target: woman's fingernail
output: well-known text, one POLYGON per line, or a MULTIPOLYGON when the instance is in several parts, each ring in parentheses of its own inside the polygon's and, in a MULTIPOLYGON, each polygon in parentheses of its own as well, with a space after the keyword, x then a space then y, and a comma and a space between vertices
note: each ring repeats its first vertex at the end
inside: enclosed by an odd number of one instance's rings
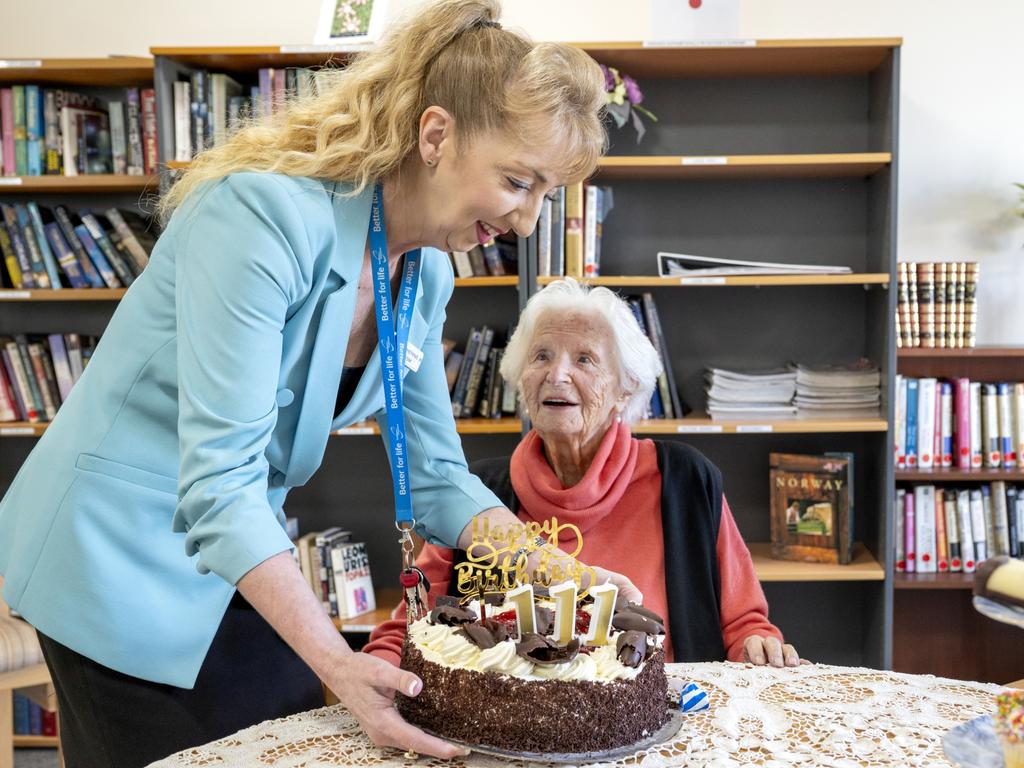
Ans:
POLYGON ((419 680, 415 680, 410 683, 409 688, 409 696, 416 696, 420 692, 421 684, 419 680))

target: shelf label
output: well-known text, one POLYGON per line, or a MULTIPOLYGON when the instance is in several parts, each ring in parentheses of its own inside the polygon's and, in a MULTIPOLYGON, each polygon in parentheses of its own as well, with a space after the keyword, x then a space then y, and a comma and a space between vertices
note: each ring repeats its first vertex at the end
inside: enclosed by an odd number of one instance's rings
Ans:
POLYGON ((32 427, 0 427, 0 436, 31 436, 35 434, 35 429, 32 427))
POLYGON ((375 432, 372 427, 344 427, 335 431, 335 435, 373 435, 375 432))
POLYGON ((749 424, 745 425, 737 425, 736 430, 737 433, 769 433, 773 432, 773 426, 769 424, 749 424))
POLYGON ((756 47, 757 43, 757 39, 737 39, 730 38, 726 39, 691 39, 669 40, 647 40, 643 41, 643 47, 647 48, 668 47, 756 47))
POLYGON ((38 68, 42 67, 42 60, 36 59, 0 59, 0 69, 29 68, 38 68))
POLYGON ((31 299, 32 291, 22 290, 2 290, 0 293, 0 300, 14 300, 31 299))
POLYGON ((678 425, 675 432, 682 434, 717 434, 723 432, 723 427, 720 425, 678 425))
POLYGON ((682 277, 678 280, 680 285, 725 285, 727 280, 723 277, 682 277))
POLYGON ((0 185, 7 186, 21 186, 24 180, 20 177, 0 177, 0 185))
POLYGON ((728 157, 724 156, 685 156, 681 158, 682 165, 687 166, 728 165, 728 157))

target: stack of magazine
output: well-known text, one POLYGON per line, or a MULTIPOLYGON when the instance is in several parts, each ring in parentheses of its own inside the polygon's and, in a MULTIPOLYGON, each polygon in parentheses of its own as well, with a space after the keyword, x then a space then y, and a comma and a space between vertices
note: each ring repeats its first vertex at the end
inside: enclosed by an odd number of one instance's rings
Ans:
POLYGON ((821 275, 850 274, 852 270, 845 266, 812 265, 804 264, 778 263, 707 257, 666 252, 657 253, 659 277, 726 276, 768 274, 821 275))
POLYGON ((845 366, 819 366, 797 365, 795 369, 796 375, 796 394, 795 403, 802 417, 834 418, 839 417, 849 418, 868 417, 878 414, 880 405, 880 373, 878 368, 868 360, 862 359, 855 363, 845 366))
POLYGON ((750 416, 778 418, 796 415, 797 409, 792 403, 796 389, 797 373, 793 368, 777 368, 763 371, 741 372, 710 367, 705 374, 708 412, 712 419, 727 419, 750 416))

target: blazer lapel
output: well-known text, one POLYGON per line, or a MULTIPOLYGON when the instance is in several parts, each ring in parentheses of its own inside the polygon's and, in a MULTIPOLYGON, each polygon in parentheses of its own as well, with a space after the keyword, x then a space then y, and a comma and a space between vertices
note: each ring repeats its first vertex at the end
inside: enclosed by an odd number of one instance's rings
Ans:
POLYGON ((326 185, 333 199, 337 237, 329 269, 341 278, 341 286, 328 294, 324 299, 310 357, 305 390, 295 429, 292 448, 284 483, 291 487, 305 484, 320 465, 331 428, 345 354, 353 317, 359 274, 364 256, 372 187, 356 198, 341 197, 338 185, 326 185))

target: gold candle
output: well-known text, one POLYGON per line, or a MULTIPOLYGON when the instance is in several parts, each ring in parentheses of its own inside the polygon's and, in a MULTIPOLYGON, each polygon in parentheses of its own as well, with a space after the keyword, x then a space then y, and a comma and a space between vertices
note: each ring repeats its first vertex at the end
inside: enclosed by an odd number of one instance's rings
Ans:
POLYGON ((575 636, 575 612, 577 589, 575 582, 567 581, 550 588, 549 593, 555 604, 554 638, 561 646, 566 644, 575 636))
POLYGON ((507 593, 505 598, 512 603, 516 616, 518 639, 522 639, 524 633, 536 633, 533 589, 531 584, 523 584, 507 593))
POLYGON ((589 629, 582 638, 583 643, 588 645, 599 646, 608 644, 612 617, 617 597, 618 586, 609 582, 591 588, 589 593, 594 599, 594 607, 591 615, 589 629))

